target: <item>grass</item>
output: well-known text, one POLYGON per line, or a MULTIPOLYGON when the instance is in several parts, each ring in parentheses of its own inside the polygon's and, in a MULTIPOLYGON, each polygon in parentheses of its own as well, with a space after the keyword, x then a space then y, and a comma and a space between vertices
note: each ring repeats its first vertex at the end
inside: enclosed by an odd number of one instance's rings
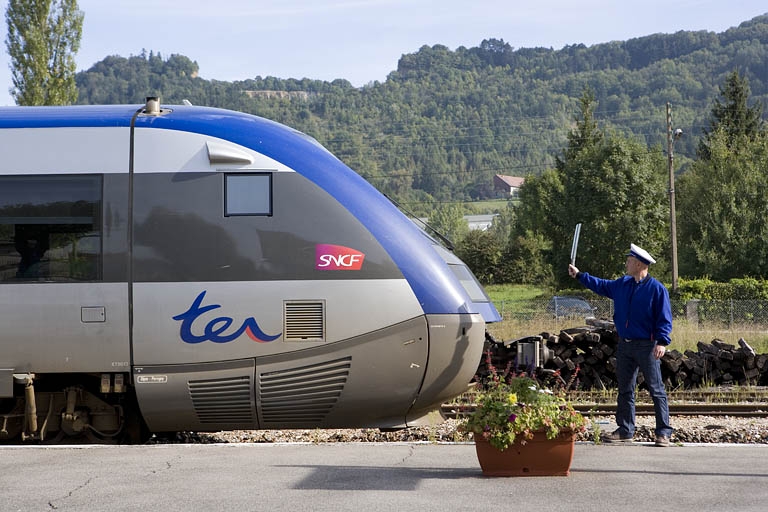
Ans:
POLYGON ((543 289, 528 285, 489 285, 484 288, 492 300, 496 303, 503 301, 512 302, 547 297, 547 292, 543 289))
MULTIPOLYGON (((545 332, 556 333, 563 329, 584 325, 583 319, 556 319, 545 311, 546 302, 555 292, 531 286, 505 285, 490 285, 484 288, 504 317, 504 321, 488 325, 488 330, 499 340, 512 340, 545 332)), ((669 349, 675 349, 682 353, 686 350, 698 351, 697 345, 699 341, 709 343, 714 339, 738 346, 738 341, 741 337, 759 354, 768 354, 768 326, 736 325, 726 328, 719 324, 691 324, 684 318, 673 319, 672 344, 669 349)))
POLYGON ((673 320, 672 347, 683 353, 687 349, 697 351, 697 341, 710 342, 714 339, 718 339, 724 342, 738 346, 738 340, 742 338, 759 354, 768 353, 768 330, 760 330, 753 325, 741 326, 736 325, 729 329, 725 329, 719 325, 692 325, 685 319, 673 320))
MULTIPOLYGON (((480 202, 466 202, 462 205, 469 211, 475 212, 478 214, 488 213, 489 214, 505 210, 510 202, 510 199, 499 199, 497 200, 488 200, 480 202)), ((518 201, 512 200, 514 202, 518 201)))

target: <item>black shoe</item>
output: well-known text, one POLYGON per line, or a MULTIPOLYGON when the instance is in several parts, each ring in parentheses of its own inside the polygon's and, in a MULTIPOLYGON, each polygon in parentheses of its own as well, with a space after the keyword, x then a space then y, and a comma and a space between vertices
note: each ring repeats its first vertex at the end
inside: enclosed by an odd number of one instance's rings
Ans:
POLYGON ((609 434, 604 434, 600 437, 602 441, 608 443, 630 443, 634 440, 632 436, 625 437, 620 435, 619 430, 618 429, 609 434))
POLYGON ((665 436, 661 435, 660 436, 656 436, 655 442, 655 446, 660 447, 668 447, 670 444, 670 440, 669 436, 665 436))

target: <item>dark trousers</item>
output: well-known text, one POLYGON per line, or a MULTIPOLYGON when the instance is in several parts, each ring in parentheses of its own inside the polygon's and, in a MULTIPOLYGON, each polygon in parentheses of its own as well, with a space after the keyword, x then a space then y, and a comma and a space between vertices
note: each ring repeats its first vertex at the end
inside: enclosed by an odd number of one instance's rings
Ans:
POLYGON ((653 353, 655 343, 651 340, 638 340, 626 341, 620 339, 618 346, 616 363, 617 367, 618 393, 616 419, 620 435, 624 437, 630 437, 634 435, 635 429, 635 388, 638 370, 642 371, 647 386, 653 401, 656 421, 655 435, 660 436, 670 436, 673 430, 670 425, 668 403, 666 393, 661 376, 660 361, 654 358, 653 353))

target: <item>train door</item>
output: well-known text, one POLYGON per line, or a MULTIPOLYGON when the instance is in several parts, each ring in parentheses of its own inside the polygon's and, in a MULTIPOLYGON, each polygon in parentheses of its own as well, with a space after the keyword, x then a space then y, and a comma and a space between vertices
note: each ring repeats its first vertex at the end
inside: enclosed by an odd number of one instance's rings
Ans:
POLYGON ((0 366, 13 369, 14 373, 62 374, 81 373, 127 373, 130 368, 130 346, 128 340, 128 290, 124 272, 125 234, 125 215, 119 208, 126 203, 125 190, 117 191, 125 182, 125 176, 90 173, 55 173, 43 166, 42 172, 36 173, 28 169, 24 174, 0 175, 0 326, 0 366))

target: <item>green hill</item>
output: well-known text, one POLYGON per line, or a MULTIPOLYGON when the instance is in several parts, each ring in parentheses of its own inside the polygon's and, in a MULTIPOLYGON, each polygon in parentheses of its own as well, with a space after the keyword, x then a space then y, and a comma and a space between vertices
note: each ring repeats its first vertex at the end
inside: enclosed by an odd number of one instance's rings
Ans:
POLYGON ((196 62, 180 54, 165 58, 152 53, 128 57, 110 56, 77 75, 80 103, 141 103, 146 95, 159 95, 166 105, 188 100, 195 104, 236 109, 274 119, 310 134, 385 193, 395 197, 418 213, 429 210, 431 202, 478 201, 493 198, 492 175, 537 175, 554 165, 554 157, 563 150, 579 98, 587 85, 594 90, 598 105, 595 116, 602 128, 635 137, 654 151, 662 152, 666 136, 665 104, 672 103, 674 124, 688 134, 675 147, 682 164, 695 156, 695 149, 726 74, 738 68, 748 78, 753 100, 768 103, 768 15, 762 15, 719 34, 705 31, 662 34, 590 46, 574 45, 557 50, 542 48, 512 48, 502 40, 489 39, 472 48, 460 47, 454 51, 437 44, 403 56, 386 80, 357 89, 344 79, 331 82, 260 77, 232 82, 200 79, 196 62))

